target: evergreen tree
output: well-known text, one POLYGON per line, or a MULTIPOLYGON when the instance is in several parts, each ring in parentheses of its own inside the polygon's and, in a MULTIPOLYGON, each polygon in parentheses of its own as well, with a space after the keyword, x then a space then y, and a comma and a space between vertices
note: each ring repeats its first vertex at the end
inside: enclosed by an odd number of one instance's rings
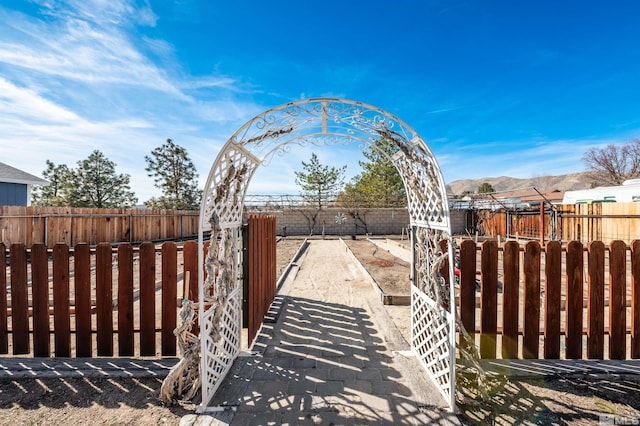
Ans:
POLYGON ((149 176, 154 178, 155 186, 162 190, 162 196, 146 201, 145 205, 155 208, 191 210, 198 210, 202 193, 197 187, 197 171, 186 150, 182 147, 174 143, 170 138, 166 143, 154 149, 150 156, 144 156, 147 163, 146 170, 149 176))
POLYGON ((310 161, 306 162, 302 161, 303 171, 298 172, 294 172, 296 176, 295 182, 302 188, 302 195, 308 202, 314 205, 319 209, 326 203, 330 195, 337 192, 343 184, 346 166, 340 167, 339 168, 326 166, 321 164, 316 154, 312 153, 310 161))
POLYGON ((49 160, 45 160, 47 168, 42 173, 43 178, 47 180, 49 184, 45 186, 35 188, 32 193, 32 197, 33 205, 38 206, 44 206, 63 207, 69 205, 69 194, 72 183, 71 180, 73 176, 72 172, 65 164, 56 165, 49 160))
POLYGON ((71 181, 72 185, 69 192, 70 206, 75 207, 116 208, 127 208, 136 204, 137 200, 129 185, 130 176, 126 174, 117 174, 115 170, 116 164, 108 159, 98 149, 91 153, 87 159, 78 162, 78 168, 72 171, 71 181))
POLYGON ((388 140, 382 138, 377 140, 363 151, 363 155, 369 161, 359 161, 363 171, 352 179, 350 183, 345 186, 345 191, 341 194, 340 201, 344 206, 357 205, 361 207, 390 206, 402 206, 406 204, 406 191, 400 175, 390 158, 398 151, 398 147, 388 140))

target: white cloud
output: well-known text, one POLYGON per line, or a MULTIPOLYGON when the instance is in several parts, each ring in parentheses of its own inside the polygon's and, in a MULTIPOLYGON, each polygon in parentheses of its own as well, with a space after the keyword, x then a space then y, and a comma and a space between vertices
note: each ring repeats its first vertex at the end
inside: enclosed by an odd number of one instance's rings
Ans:
POLYGON ((0 76, 0 117, 8 118, 8 116, 26 118, 33 120, 55 122, 78 122, 79 118, 75 113, 64 108, 44 98, 34 91, 30 89, 18 87, 0 76))
MULTIPOLYGON (((11 37, 14 41, 0 41, 0 62, 19 68, 88 84, 105 83, 145 87, 183 97, 182 92, 170 81, 163 71, 156 66, 135 47, 136 41, 118 24, 117 20, 105 20, 104 16, 97 21, 88 19, 93 16, 87 5, 79 6, 75 4, 78 8, 76 13, 53 8, 49 11, 59 20, 50 21, 30 19, 17 13, 3 13, 0 27, 5 26, 4 33, 14 33, 11 37)), ((130 10, 132 6, 114 3, 113 7, 107 7, 98 1, 98 11, 106 9, 109 15, 119 15, 130 10)))

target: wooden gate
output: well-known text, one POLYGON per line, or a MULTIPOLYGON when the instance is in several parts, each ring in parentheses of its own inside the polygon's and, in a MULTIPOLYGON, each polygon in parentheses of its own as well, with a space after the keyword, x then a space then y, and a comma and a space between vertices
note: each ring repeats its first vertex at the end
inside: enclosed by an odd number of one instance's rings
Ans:
POLYGON ((276 216, 270 216, 250 215, 244 236, 245 258, 244 292, 243 303, 244 321, 248 331, 248 344, 253 341, 274 298, 276 291, 276 216))

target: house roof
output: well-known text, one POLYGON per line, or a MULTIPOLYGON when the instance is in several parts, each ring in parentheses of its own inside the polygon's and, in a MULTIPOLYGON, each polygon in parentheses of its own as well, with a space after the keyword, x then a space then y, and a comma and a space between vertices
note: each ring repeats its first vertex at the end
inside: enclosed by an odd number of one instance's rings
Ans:
POLYGON ((0 182, 13 183, 24 184, 41 185, 45 185, 49 183, 49 182, 43 179, 25 172, 1 162, 0 163, 0 182))

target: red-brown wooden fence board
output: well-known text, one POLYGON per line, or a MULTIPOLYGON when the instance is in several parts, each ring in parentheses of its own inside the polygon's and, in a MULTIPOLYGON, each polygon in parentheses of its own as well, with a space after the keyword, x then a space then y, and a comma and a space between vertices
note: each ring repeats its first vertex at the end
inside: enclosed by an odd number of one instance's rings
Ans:
POLYGON ((91 357, 93 348, 92 324, 91 275, 91 259, 90 246, 86 243, 79 243, 74 248, 74 287, 75 303, 76 357, 91 357))
POLYGON ((587 332, 587 359, 603 359, 604 353, 604 298, 605 288, 604 283, 605 261, 605 247, 603 243, 599 241, 593 241, 588 246, 588 294, 587 309, 588 313, 587 332))
POLYGON ((462 324, 471 337, 475 336, 476 308, 476 243, 472 240, 464 240, 460 245, 460 316, 462 324))
POLYGON ((7 294, 6 267, 4 267, 7 263, 6 246, 0 241, 0 265, 4 266, 0 270, 0 354, 8 354, 8 341, 9 343, 8 335, 7 294))
MULTIPOLYGON (((198 278, 199 274, 198 263, 198 243, 194 241, 189 241, 184 244, 183 251, 183 275, 185 280, 189 280, 183 288, 184 297, 188 298, 192 302, 198 302, 198 278)), ((197 316, 191 329, 192 334, 198 335, 198 319, 197 316)))
POLYGON ((27 354, 30 352, 29 335, 28 293, 27 280, 27 270, 26 249, 24 244, 21 243, 17 244, 12 244, 10 248, 11 300, 11 323, 13 347, 13 355, 27 354))
POLYGON ((567 276, 566 287, 566 359, 578 359, 582 358, 583 307, 583 244, 577 241, 572 241, 567 245, 566 260, 566 272, 567 276))
POLYGON ((134 342, 134 279, 133 256, 133 247, 129 244, 121 244, 118 248, 118 350, 119 356, 133 356, 135 347, 134 342))
POLYGON ((65 244, 58 243, 53 247, 53 280, 54 330, 54 349, 56 357, 71 357, 70 309, 69 298, 70 294, 69 279, 69 247, 65 244))
POLYGON ((624 359, 626 355, 626 268, 626 246, 624 242, 618 240, 610 243, 609 264, 609 273, 610 277, 609 288, 609 323, 610 327, 609 338, 609 355, 610 359, 624 359))
POLYGON ((496 241, 485 241, 482 245, 482 252, 481 257, 482 261, 481 298, 481 325, 480 354, 482 358, 487 358, 492 359, 496 357, 497 314, 497 292, 498 270, 497 266, 498 262, 498 249, 496 241))
POLYGON ((562 247, 559 241, 549 241, 545 247, 545 275, 544 308, 545 321, 544 322, 544 357, 547 359, 558 359, 560 356, 560 329, 561 297, 562 271, 562 247))
POLYGON ((112 249, 110 243, 99 243, 96 249, 96 314, 97 336, 97 350, 99 356, 113 356, 113 323, 112 256, 112 249))
POLYGON ((640 240, 634 240, 631 244, 631 327, 631 358, 635 359, 640 358, 640 240))
POLYGON ((510 241, 504 244, 503 253, 503 267, 504 271, 503 278, 503 327, 502 350, 502 357, 507 359, 514 358, 518 358, 519 310, 519 299, 520 287, 519 283, 520 267, 520 255, 518 242, 514 241, 510 241))
POLYGON ((274 216, 250 215, 247 229, 249 246, 247 252, 248 271, 249 275, 248 306, 248 341, 252 342, 274 298, 276 289, 275 257, 276 247, 276 224, 274 216))
POLYGON ((541 249, 540 244, 536 241, 530 241, 525 245, 524 258, 524 318, 523 351, 523 358, 528 359, 535 359, 539 357, 540 317, 540 293, 541 249))
POLYGON ((182 296, 192 301, 197 301, 198 289, 198 244, 194 241, 189 241, 184 244, 183 251, 183 273, 184 279, 187 279, 187 275, 189 275, 189 282, 187 282, 185 287, 187 292, 188 293, 182 296))
POLYGON ((140 356, 152 356, 156 355, 155 318, 155 279, 156 271, 155 248, 152 242, 145 242, 140 245, 139 253, 140 265, 139 276, 140 294, 139 300, 140 306, 140 356))
POLYGON ((162 286, 161 290, 162 315, 161 340, 161 352, 162 356, 176 356, 176 337, 172 332, 176 328, 177 314, 177 247, 175 243, 171 242, 165 242, 162 246, 162 286))
POLYGON ((48 357, 51 355, 50 350, 50 326, 49 303, 49 287, 48 256, 47 247, 43 244, 35 244, 31 250, 32 301, 33 323, 33 345, 35 357, 48 357))

